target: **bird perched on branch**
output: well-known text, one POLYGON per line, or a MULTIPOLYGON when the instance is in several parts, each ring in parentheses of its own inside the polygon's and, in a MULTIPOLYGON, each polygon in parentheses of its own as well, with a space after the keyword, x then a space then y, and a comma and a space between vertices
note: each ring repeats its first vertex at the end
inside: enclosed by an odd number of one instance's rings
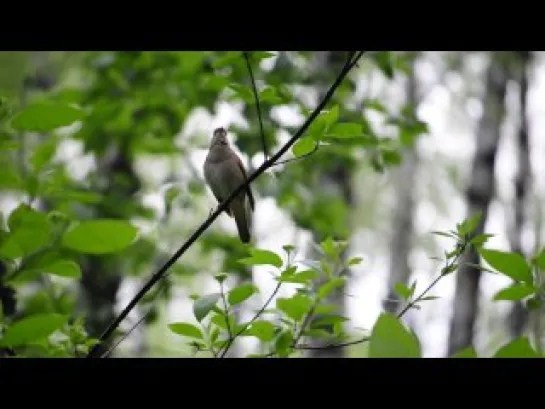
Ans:
MULTIPOLYGON (((227 133, 225 129, 221 127, 214 130, 208 153, 204 165, 204 175, 206 181, 218 202, 221 203, 231 195, 231 193, 247 180, 247 172, 242 162, 236 153, 230 147, 227 137, 227 133)), ((248 186, 232 199, 225 211, 230 217, 234 217, 236 223, 239 236, 242 242, 246 243, 250 242, 251 232, 252 216, 255 204, 253 195, 250 186, 248 186)))

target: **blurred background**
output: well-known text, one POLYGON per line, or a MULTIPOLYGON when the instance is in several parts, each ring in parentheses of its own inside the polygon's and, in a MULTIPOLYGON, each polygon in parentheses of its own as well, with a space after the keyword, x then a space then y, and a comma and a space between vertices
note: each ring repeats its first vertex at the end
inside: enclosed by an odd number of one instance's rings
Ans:
MULTIPOLYGON (((368 52, 346 78, 326 109, 337 106, 341 120, 359 124, 369 141, 380 139, 383 143, 325 145, 306 158, 271 168, 252 184, 256 203, 254 226, 255 246, 281 253, 284 245, 296 246, 296 260, 312 258, 313 245, 330 236, 349 242, 348 257, 359 256, 364 261, 350 270, 348 283, 331 298, 348 315, 347 330, 355 334, 371 329, 381 311, 398 312, 401 303, 393 289, 397 283, 415 284, 418 293, 441 272, 441 258, 454 243, 431 232, 450 229, 470 215, 483 212, 484 232, 493 234, 486 247, 532 255, 542 246, 545 137, 545 66, 542 52, 433 52, 368 52)), ((55 209, 82 220, 101 217, 129 219, 139 230, 139 240, 118 255, 79 256, 83 276, 76 282, 55 276, 48 282, 18 282, 16 314, 33 309, 55 311, 61 304, 84 315, 88 333, 97 338, 154 271, 171 256, 218 204, 204 182, 202 168, 213 130, 221 125, 251 173, 264 161, 259 122, 246 62, 240 52, 0 52, 0 95, 5 109, 16 110, 40 99, 75 103, 84 109, 85 119, 47 135, 25 134, 16 150, 3 143, 0 155, 4 175, 0 179, 0 211, 4 220, 23 201, 34 195, 27 185, 14 185, 15 174, 45 187, 34 204, 44 209, 55 209), (24 165, 38 155, 41 167, 24 165), (45 284, 55 291, 44 293, 45 284)), ((197 357, 185 339, 170 332, 166 324, 179 321, 194 322, 191 295, 216 290, 216 274, 227 273, 229 287, 251 279, 260 291, 239 314, 249 318, 269 296, 276 283, 266 267, 249 268, 236 262, 247 253, 237 237, 234 220, 223 214, 172 268, 172 274, 134 309, 120 327, 124 332, 145 315, 139 326, 115 349, 114 357, 197 357)), ((425 357, 445 357, 472 344, 484 357, 511 339, 527 333, 534 340, 541 340, 541 315, 529 313, 523 303, 493 300, 495 294, 510 283, 509 278, 467 267, 443 278, 430 294, 440 297, 405 315, 404 320, 419 336, 425 357)), ((345 61, 348 52, 269 52, 251 53, 268 151, 272 155, 296 132, 336 78, 345 61)), ((366 357, 366 343, 343 348, 309 351, 304 356, 366 357)), ((252 339, 239 340, 229 356, 246 356, 256 347, 252 339)), ((286 285, 277 296, 293 293, 294 288, 286 285)), ((283 159, 294 157, 290 149, 283 159)))

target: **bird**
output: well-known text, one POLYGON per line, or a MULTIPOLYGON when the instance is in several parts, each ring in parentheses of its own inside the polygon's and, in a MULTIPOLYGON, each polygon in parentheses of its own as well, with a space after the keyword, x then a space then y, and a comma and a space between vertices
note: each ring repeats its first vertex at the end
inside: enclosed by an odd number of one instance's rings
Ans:
MULTIPOLYGON (((247 172, 240 158, 231 147, 227 138, 227 132, 222 126, 214 130, 213 134, 203 168, 206 182, 218 202, 221 203, 231 195, 234 190, 247 180, 247 172)), ((251 229, 253 213, 255 205, 254 196, 249 185, 233 198, 225 210, 227 215, 234 218, 237 228, 240 240, 244 243, 249 243, 251 238, 251 229)))

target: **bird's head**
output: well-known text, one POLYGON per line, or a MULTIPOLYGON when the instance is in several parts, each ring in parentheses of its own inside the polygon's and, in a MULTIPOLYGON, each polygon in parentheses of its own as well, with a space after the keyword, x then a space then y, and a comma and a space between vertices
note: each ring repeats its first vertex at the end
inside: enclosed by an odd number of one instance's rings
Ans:
POLYGON ((225 129, 223 127, 219 127, 214 130, 213 135, 211 142, 211 146, 215 146, 228 145, 227 133, 225 129))

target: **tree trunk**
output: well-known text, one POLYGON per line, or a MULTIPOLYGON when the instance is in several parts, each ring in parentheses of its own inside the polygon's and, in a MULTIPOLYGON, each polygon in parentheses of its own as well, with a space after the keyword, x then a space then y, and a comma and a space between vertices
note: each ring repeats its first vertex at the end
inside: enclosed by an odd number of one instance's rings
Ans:
MULTIPOLYGON (((526 210, 528 193, 531 182, 530 160, 528 134, 527 105, 528 79, 528 71, 530 63, 530 53, 526 51, 517 52, 521 70, 520 83, 520 121, 517 139, 518 156, 517 160, 518 164, 518 170, 515 181, 514 223, 509 236, 511 250, 525 256, 522 246, 522 233, 526 210)), ((521 302, 516 302, 511 311, 509 318, 509 327, 512 338, 519 337, 524 331, 528 318, 528 312, 521 302)))
MULTIPOLYGON (((468 207, 468 218, 480 212, 482 217, 477 230, 477 234, 483 233, 489 207, 494 195, 494 167, 500 135, 501 122, 504 116, 504 101, 506 92, 507 74, 505 69, 497 54, 493 54, 486 75, 486 87, 484 99, 484 112, 479 124, 476 137, 476 151, 473 163, 470 184, 466 192, 468 207)), ((449 355, 473 344, 474 326, 478 310, 478 291, 481 274, 480 270, 464 264, 468 263, 479 264, 479 259, 477 254, 472 248, 462 257, 461 266, 456 275, 456 284, 454 310, 453 317, 451 321, 448 351, 449 355)))
MULTIPOLYGON (((322 181, 321 186, 334 186, 347 204, 350 209, 353 207, 353 195, 350 170, 342 161, 337 160, 337 164, 331 173, 323 173, 320 178, 322 181)), ((322 64, 328 72, 334 73, 339 72, 339 69, 346 60, 346 52, 329 52, 318 55, 324 58, 317 63, 322 64)), ((344 315, 346 310, 345 299, 345 285, 335 289, 325 301, 326 302, 337 306, 337 311, 339 315, 344 315)), ((345 352, 345 348, 333 348, 331 349, 317 349, 308 351, 309 357, 318 358, 339 358, 344 356, 345 352)), ((325 345, 319 340, 313 339, 310 344, 316 347, 325 345)), ((319 240, 315 231, 313 238, 315 242, 319 240)), ((323 99, 323 91, 319 97, 323 99)), ((345 257, 346 251, 342 256, 345 257)), ((349 277, 349 273, 345 276, 349 277)))
MULTIPOLYGON (((405 150, 403 157, 403 161, 399 168, 394 172, 394 183, 396 195, 395 206, 393 217, 393 233, 390 245, 391 250, 390 255, 390 269, 388 281, 388 293, 386 298, 383 302, 384 309, 391 313, 396 313, 400 308, 400 298, 394 290, 396 284, 399 283, 407 284, 411 274, 411 269, 408 262, 411 246, 411 241, 413 234, 413 226, 412 222, 414 206, 414 197, 413 192, 415 184, 415 176, 417 169, 418 160, 415 147, 405 150)), ((408 78, 407 89, 407 102, 416 107, 418 103, 416 92, 416 79, 412 68, 408 78)))

